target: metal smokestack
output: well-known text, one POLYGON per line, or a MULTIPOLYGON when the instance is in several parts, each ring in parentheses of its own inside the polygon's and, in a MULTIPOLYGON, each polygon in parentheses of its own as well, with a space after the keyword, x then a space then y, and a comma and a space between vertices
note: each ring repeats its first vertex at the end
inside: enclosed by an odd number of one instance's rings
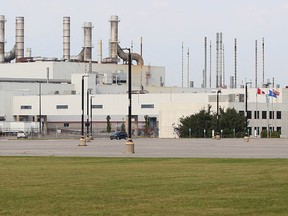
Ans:
POLYGON ((235 37, 234 44, 234 83, 235 81, 234 85, 234 88, 237 88, 237 40, 235 37))
POLYGON ((258 53, 257 40, 255 40, 255 88, 257 88, 258 80, 258 53))
POLYGON ((4 63, 4 59, 5 47, 5 17, 4 15, 0 15, 0 63, 4 63))
POLYGON ((102 62, 102 40, 99 40, 98 43, 98 63, 101 64, 102 62))
POLYGON ((216 33, 216 88, 220 87, 219 86, 219 33, 216 33))
POLYGON ((24 57, 24 17, 16 17, 16 34, 15 38, 16 44, 16 55, 15 57, 17 63, 18 61, 18 59, 24 57))
POLYGON ((207 86, 207 37, 205 37, 204 40, 204 74, 203 87, 206 88, 207 86))
POLYGON ((32 52, 31 48, 26 48, 26 57, 32 57, 32 52))
POLYGON ((111 31, 110 48, 110 58, 117 61, 117 53, 118 37, 118 24, 120 21, 117 16, 113 15, 115 16, 111 16, 110 20, 111 26, 111 31))
POLYGON ((92 60, 92 31, 93 25, 92 27, 92 22, 84 22, 84 27, 83 25, 84 33, 84 47, 83 45, 84 51, 84 61, 88 61, 92 60))
POLYGON ((63 59, 69 61, 70 59, 70 17, 63 17, 63 59))

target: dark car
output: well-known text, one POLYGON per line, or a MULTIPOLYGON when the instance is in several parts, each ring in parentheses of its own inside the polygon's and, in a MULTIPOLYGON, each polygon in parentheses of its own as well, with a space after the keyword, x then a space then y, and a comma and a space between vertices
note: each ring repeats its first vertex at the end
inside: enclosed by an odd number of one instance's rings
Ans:
POLYGON ((127 133, 122 131, 118 131, 113 133, 112 134, 110 137, 111 140, 116 139, 118 140, 123 139, 127 139, 127 133))

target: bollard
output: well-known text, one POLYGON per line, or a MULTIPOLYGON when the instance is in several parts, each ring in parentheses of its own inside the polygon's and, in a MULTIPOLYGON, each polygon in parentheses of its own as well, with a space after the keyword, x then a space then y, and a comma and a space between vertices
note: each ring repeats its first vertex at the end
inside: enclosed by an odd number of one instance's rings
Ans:
POLYGON ((126 154, 134 154, 135 153, 134 150, 134 141, 133 143, 132 139, 128 139, 126 142, 126 152, 125 150, 126 154))
POLYGON ((244 142, 249 142, 250 137, 249 137, 247 133, 245 133, 244 138, 244 142))
POLYGON ((90 142, 90 137, 88 136, 85 137, 86 142, 90 142))
POLYGON ((87 146, 86 141, 87 140, 83 137, 81 137, 80 140, 80 144, 77 146, 87 146))

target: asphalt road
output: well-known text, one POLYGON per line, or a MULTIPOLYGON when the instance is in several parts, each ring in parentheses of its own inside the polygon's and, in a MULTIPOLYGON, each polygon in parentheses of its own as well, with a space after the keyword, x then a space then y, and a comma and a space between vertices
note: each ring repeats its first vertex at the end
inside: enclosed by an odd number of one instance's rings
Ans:
POLYGON ((133 139, 135 152, 134 154, 129 154, 125 153, 126 145, 126 140, 111 140, 107 138, 97 138, 87 143, 87 146, 79 146, 81 140, 77 139, 70 139, 32 140, 0 139, 0 156, 42 156, 87 157, 133 157, 158 158, 162 157, 185 158, 288 158, 288 139, 252 139, 248 142, 244 142, 244 139, 223 139, 219 140, 209 139, 169 139, 147 138, 137 138, 133 139))

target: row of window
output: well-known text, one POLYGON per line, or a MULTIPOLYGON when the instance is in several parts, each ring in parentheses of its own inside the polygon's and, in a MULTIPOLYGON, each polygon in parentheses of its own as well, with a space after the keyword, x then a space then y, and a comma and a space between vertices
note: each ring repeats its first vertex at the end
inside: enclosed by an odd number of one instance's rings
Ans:
MULTIPOLYGON (((145 109, 147 108, 149 109, 154 108, 154 104, 141 104, 141 108, 145 109)), ((68 105, 56 105, 56 109, 68 109, 68 105)), ((30 105, 21 105, 21 109, 25 110, 29 109, 32 109, 32 106, 30 105)), ((92 108, 95 109, 103 109, 103 105, 92 105, 92 108)))
MULTIPOLYGON (((253 119, 280 119, 282 118, 282 114, 281 111, 254 111, 254 114, 253 119), (260 115, 261 113, 261 117, 260 115)), ((252 119, 252 111, 247 111, 247 117, 248 119, 252 119)), ((245 114, 244 111, 241 111, 239 112, 245 114)))

